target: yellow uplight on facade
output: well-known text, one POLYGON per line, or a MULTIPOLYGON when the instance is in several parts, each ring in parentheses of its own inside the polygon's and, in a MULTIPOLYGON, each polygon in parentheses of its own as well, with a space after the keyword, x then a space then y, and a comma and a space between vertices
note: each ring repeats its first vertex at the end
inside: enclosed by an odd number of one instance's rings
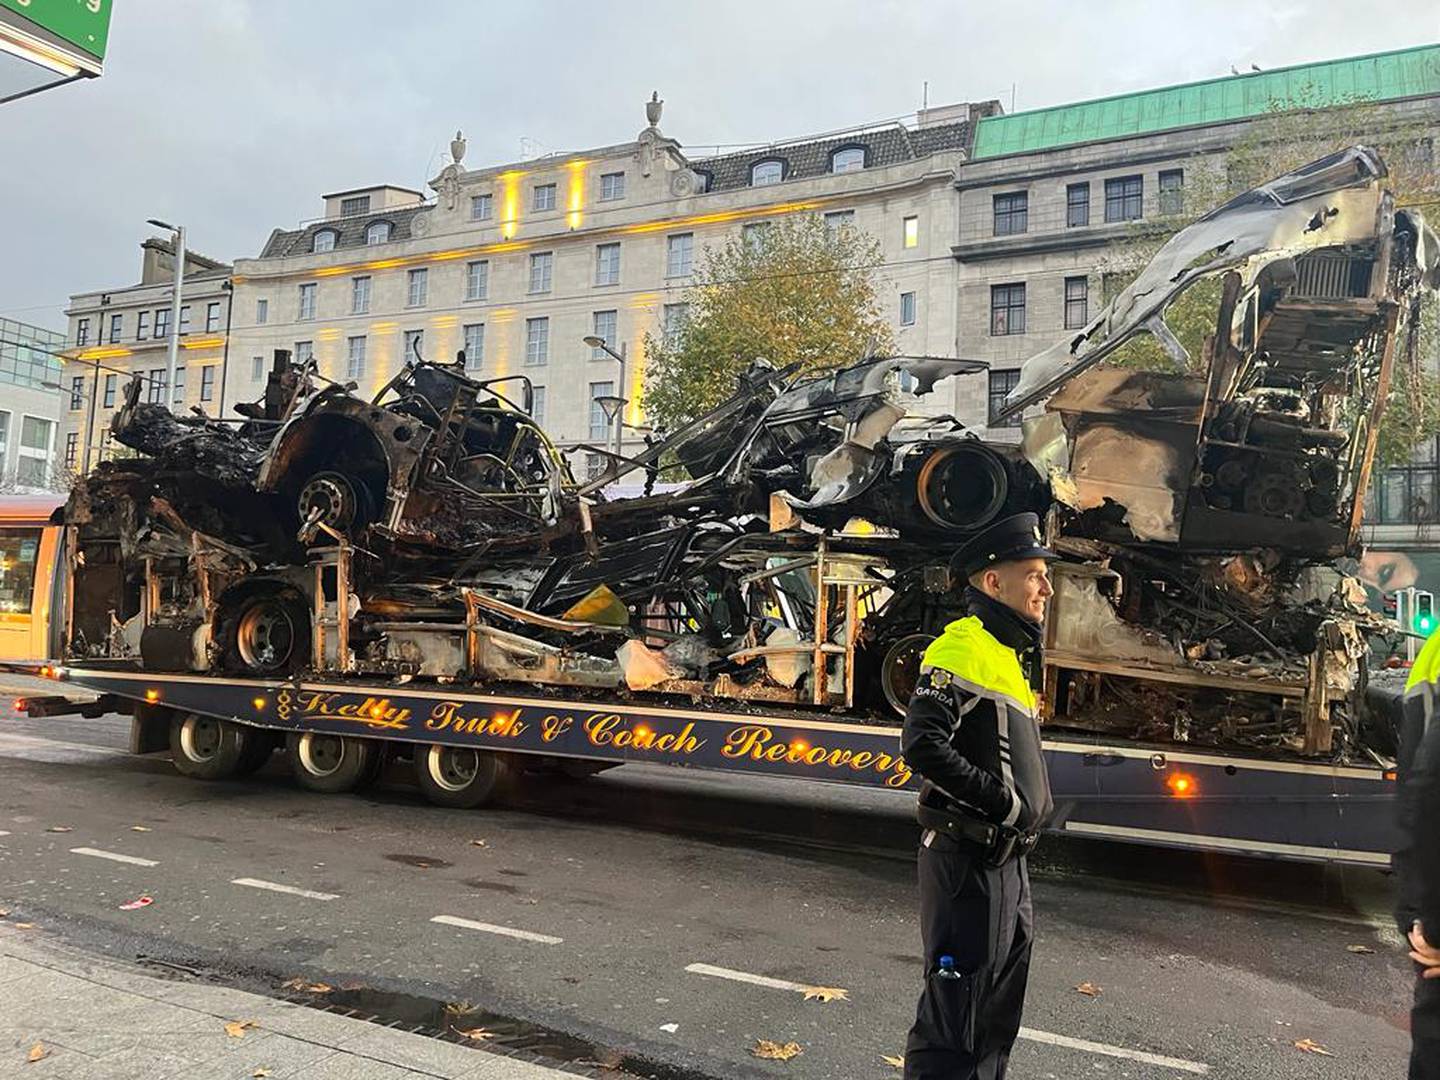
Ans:
POLYGON ((318 330, 315 336, 316 340, 321 341, 331 341, 338 340, 341 335, 341 330, 336 327, 326 327, 318 330))
POLYGON ((132 350, 123 348, 94 348, 81 351, 75 357, 80 360, 97 360, 128 356, 132 354, 132 350))
POLYGON ((724 223, 741 219, 752 220, 756 218, 776 216, 817 209, 823 204, 819 201, 787 203, 760 209, 738 209, 680 218, 638 223, 620 228, 617 232, 633 234, 668 231, 689 226, 724 223))
POLYGON ((522 171, 512 170, 498 176, 502 192, 501 206, 502 210, 500 229, 502 238, 509 240, 513 238, 518 226, 520 199, 520 180, 526 174, 522 171))
POLYGON ((567 226, 572 230, 578 229, 582 224, 583 218, 584 197, 586 169, 588 161, 578 159, 567 163, 567 169, 569 173, 567 199, 567 226))
POLYGON ((393 321, 383 321, 370 324, 370 332, 377 334, 384 334, 393 333, 398 327, 398 323, 393 321))
POLYGON ((188 350, 211 348, 215 348, 223 346, 225 338, 218 336, 213 337, 197 338, 181 341, 181 347, 188 350))
POLYGON ((904 218, 904 248, 915 248, 918 244, 918 217, 912 216, 904 218))

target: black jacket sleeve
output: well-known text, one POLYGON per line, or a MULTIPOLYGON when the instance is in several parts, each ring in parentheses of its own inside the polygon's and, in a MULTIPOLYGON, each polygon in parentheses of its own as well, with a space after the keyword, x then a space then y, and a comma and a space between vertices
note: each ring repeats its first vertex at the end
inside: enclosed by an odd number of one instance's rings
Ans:
POLYGON ((1405 930, 1417 917, 1422 923, 1427 941, 1433 945, 1440 944, 1440 716, 1429 722, 1428 729, 1418 741, 1408 768, 1403 776, 1399 794, 1402 847, 1395 864, 1400 873, 1401 923, 1405 930))
POLYGON ((982 812, 993 821, 1002 821, 1010 811, 1012 795, 996 777, 969 761, 956 750, 952 742, 958 711, 971 696, 952 685, 936 687, 928 673, 922 675, 908 706, 901 737, 902 754, 912 770, 950 796, 982 812))

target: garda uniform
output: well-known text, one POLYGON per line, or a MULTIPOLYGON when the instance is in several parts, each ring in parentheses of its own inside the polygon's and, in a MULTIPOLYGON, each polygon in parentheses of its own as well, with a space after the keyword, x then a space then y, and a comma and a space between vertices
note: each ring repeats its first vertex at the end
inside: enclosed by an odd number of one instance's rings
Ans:
MULTIPOLYGON (((1396 923, 1406 935, 1418 920, 1425 938, 1432 947, 1440 948, 1440 715, 1436 715, 1440 692, 1440 633, 1427 640, 1411 669, 1405 692, 1398 770, 1398 816, 1402 842, 1392 858, 1399 886, 1396 923)), ((1418 972, 1411 1020, 1412 1052, 1408 1075, 1411 1080, 1440 1080, 1440 979, 1419 979, 1418 972)))
MULTIPOLYGON (((1032 940, 1030 891, 1025 859, 1053 807, 1039 733, 1036 692, 1041 676, 1040 627, 977 589, 965 592, 969 615, 954 622, 927 648, 903 727, 902 748, 907 763, 922 779, 917 815, 922 828, 918 867, 925 982, 905 1052, 905 1080, 1001 1080, 1020 1027, 1032 940)), ((1014 560, 1057 557, 1042 546, 1035 514, 1020 514, 997 523, 962 547, 952 561, 952 575, 967 577, 985 566, 1014 560)))

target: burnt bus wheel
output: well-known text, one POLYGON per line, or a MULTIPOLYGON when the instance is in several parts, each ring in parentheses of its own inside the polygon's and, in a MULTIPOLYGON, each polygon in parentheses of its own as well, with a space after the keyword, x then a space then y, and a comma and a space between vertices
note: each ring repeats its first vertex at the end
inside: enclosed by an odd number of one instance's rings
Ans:
MULTIPOLYGON (((296 497, 296 509, 299 520, 305 522, 312 512, 318 512, 319 520, 341 533, 352 534, 367 526, 373 517, 373 502, 368 485, 363 481, 338 471, 328 470, 315 473, 300 488, 296 497)), ((317 539, 317 543, 328 544, 334 542, 326 533, 317 539)))
POLYGON ((305 732, 291 735, 287 738, 287 755, 295 778, 304 788, 323 793, 341 793, 353 790, 372 778, 377 746, 373 740, 320 732, 305 732))
POLYGON ((918 633, 908 635, 897 640, 887 648, 881 666, 881 685, 887 703, 894 712, 902 716, 906 714, 910 698, 918 684, 922 657, 933 636, 918 633))
POLYGON ((264 734, 233 723, 193 713, 176 714, 171 721, 169 741, 172 760, 178 772, 189 777, 208 780, 225 779, 241 773, 247 761, 247 753, 252 741, 251 737, 264 734))
POLYGON ((472 808, 493 799, 511 783, 514 773, 513 767, 507 759, 495 753, 469 747, 431 746, 418 745, 414 748, 413 757, 417 783, 427 801, 435 805, 453 808, 472 808))
POLYGON ((235 605, 222 631, 221 639, 224 643, 224 659, 226 670, 235 673, 266 676, 289 674, 304 667, 310 659, 311 643, 309 611, 299 594, 290 589, 271 589, 247 596, 235 605))

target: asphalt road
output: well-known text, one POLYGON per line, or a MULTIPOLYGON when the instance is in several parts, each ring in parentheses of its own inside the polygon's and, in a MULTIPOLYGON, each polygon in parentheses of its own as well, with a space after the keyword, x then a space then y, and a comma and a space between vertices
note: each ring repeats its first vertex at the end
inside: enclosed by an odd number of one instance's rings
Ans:
MULTIPOLYGON (((430 808, 396 775, 359 795, 323 797, 298 790, 277 760, 249 781, 207 784, 180 778, 163 758, 125 755, 125 719, 29 721, 0 703, 0 909, 66 941, 177 975, 277 993, 294 976, 336 988, 322 1000, 391 1022, 444 1026, 443 1003, 464 1001, 497 1036, 554 1063, 600 1061, 671 1080, 781 1076, 843 1080, 900 1075, 883 1057, 901 1054, 919 983, 909 797, 778 780, 741 779, 630 765, 581 782, 536 777, 504 808, 465 812, 430 808), (750 1054, 758 1039, 803 1047, 790 1061, 760 1061, 750 1054), (805 987, 844 988, 849 1000, 805 1000, 805 987), (133 911, 119 906, 144 894, 155 902, 133 911)), ((1272 1080, 1404 1075, 1410 970, 1385 914, 1387 883, 1380 874, 1048 840, 1033 865, 1038 938, 1026 1016, 1011 1075, 1028 1078, 1216 1076, 1272 1080), (1321 1045, 1333 1058, 1295 1048, 1304 1039, 1321 1045)))

